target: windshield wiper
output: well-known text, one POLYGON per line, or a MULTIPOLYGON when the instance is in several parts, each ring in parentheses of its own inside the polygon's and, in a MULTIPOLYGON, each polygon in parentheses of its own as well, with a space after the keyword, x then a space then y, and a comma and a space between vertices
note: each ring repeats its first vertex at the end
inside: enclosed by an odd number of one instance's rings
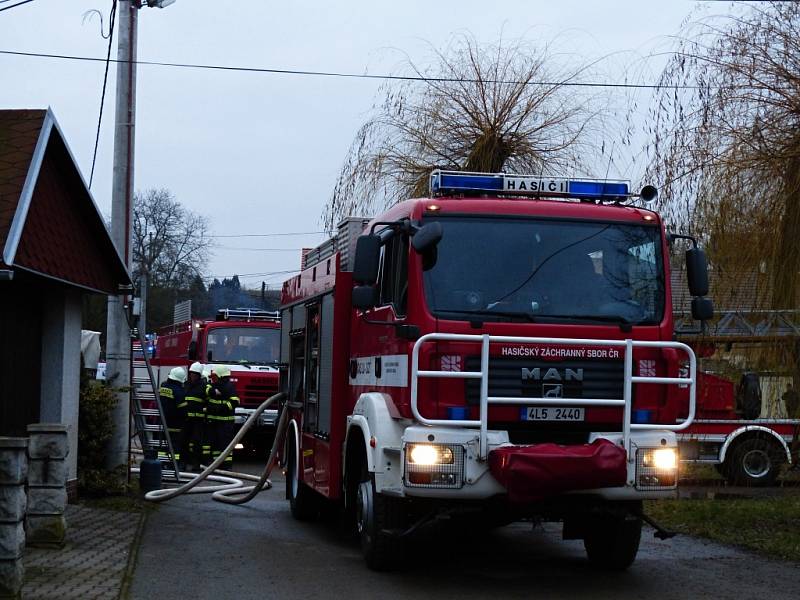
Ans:
POLYGON ((440 309, 440 312, 449 313, 471 315, 488 317, 495 316, 522 319, 529 322, 535 322, 535 317, 532 313, 521 311, 507 311, 485 310, 470 310, 448 309, 440 309))
POLYGON ((536 320, 540 321, 548 319, 563 320, 569 320, 593 322, 610 323, 619 325, 622 330, 629 330, 631 326, 639 324, 639 321, 632 321, 620 315, 577 315, 547 314, 536 315, 536 320))
POLYGON ((245 360, 239 360, 241 361, 237 361, 236 364, 244 366, 251 370, 252 368, 250 365, 249 361, 245 360))

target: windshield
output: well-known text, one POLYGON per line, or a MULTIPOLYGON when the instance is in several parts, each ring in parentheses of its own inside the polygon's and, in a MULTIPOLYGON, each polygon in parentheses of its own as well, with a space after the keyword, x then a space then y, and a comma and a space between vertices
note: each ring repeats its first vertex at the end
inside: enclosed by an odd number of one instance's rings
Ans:
POLYGON ((280 330, 272 329, 248 327, 220 327, 209 330, 207 338, 207 358, 209 362, 222 363, 274 364, 279 361, 280 330))
POLYGON ((440 217, 444 232, 431 267, 424 273, 426 299, 432 312, 442 318, 555 322, 609 322, 651 324, 661 322, 664 310, 664 282, 659 229, 655 226, 524 218, 495 218, 440 217))

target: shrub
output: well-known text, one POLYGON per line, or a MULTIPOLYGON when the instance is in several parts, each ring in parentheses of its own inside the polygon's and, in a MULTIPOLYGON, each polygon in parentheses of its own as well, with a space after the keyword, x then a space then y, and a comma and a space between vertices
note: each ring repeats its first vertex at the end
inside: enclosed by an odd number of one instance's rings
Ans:
POLYGON ((96 381, 87 381, 80 391, 78 462, 78 482, 80 493, 94 497, 125 493, 127 474, 124 466, 110 471, 105 467, 106 447, 114 432, 111 412, 116 405, 117 400, 114 389, 102 382, 96 381))

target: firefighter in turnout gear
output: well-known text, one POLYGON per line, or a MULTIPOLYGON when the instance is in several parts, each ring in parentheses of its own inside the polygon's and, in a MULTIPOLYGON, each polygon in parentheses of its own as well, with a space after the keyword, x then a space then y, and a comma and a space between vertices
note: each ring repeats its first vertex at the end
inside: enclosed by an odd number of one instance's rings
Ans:
POLYGON ((202 460, 204 465, 210 465, 212 461, 211 454, 211 433, 208 424, 208 400, 207 395, 208 387, 212 382, 216 380, 212 375, 212 369, 205 365, 202 372, 202 378, 203 388, 206 392, 205 412, 206 416, 203 427, 202 444, 201 450, 202 460))
MULTIPOLYGON (((187 403, 185 396, 184 383, 186 379, 186 370, 182 367, 175 367, 170 372, 167 380, 162 383, 159 389, 159 400, 165 417, 167 429, 171 440, 175 458, 180 468, 182 463, 183 428, 185 424, 187 403)), ((163 457, 167 456, 163 453, 159 454, 163 457)))
MULTIPOLYGON (((230 380, 230 370, 227 366, 222 365, 214 367, 214 372, 217 377, 217 381, 208 385, 207 390, 208 403, 207 422, 207 428, 210 434, 212 460, 216 460, 234 437, 234 420, 235 410, 240 402, 233 384, 230 380)), ((232 454, 225 459, 222 465, 224 469, 230 470, 232 466, 232 454)))
POLYGON ((203 377, 203 364, 196 362, 190 366, 185 393, 186 407, 186 420, 183 434, 184 444, 184 461, 188 471, 199 471, 200 466, 204 459, 202 451, 203 445, 208 443, 204 438, 207 405, 206 388, 206 383, 203 377))

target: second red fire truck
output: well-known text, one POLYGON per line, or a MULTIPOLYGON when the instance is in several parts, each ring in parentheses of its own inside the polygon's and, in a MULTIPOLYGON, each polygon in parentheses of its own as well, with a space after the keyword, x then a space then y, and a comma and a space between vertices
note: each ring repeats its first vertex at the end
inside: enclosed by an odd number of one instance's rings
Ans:
MULTIPOLYGON (((218 310, 215 319, 189 319, 161 329, 158 334, 154 356, 151 360, 157 381, 164 381, 172 367, 181 366, 187 368, 195 361, 199 361, 211 372, 218 365, 227 365, 231 371, 231 380, 234 384, 241 403, 236 410, 236 424, 241 425, 264 400, 278 391, 279 383, 279 370, 280 320, 277 313, 255 309, 240 308, 218 310)), ((277 410, 267 410, 262 414, 260 422, 244 440, 245 448, 254 450, 262 454, 269 449, 277 417, 277 410)))
MULTIPOLYGON (((689 427, 694 419, 697 376, 693 349, 673 339, 667 236, 658 214, 632 204, 627 183, 478 173, 433 172, 430 197, 400 203, 375 220, 349 219, 340 225, 335 236, 305 256, 302 273, 283 284, 281 362, 288 366, 283 383, 291 416, 283 455, 287 471, 287 494, 294 517, 311 519, 325 503, 338 503, 359 534, 367 565, 380 570, 396 566, 407 535, 439 518, 472 515, 483 523, 529 518, 563 521, 565 538, 583 540, 589 560, 608 568, 625 568, 635 560, 641 532, 643 499, 676 497, 679 458, 677 433, 689 427)), ((696 246, 685 253, 695 318, 711 318, 705 255, 696 246)), ((646 187, 641 195, 646 201, 656 190, 646 187)))

